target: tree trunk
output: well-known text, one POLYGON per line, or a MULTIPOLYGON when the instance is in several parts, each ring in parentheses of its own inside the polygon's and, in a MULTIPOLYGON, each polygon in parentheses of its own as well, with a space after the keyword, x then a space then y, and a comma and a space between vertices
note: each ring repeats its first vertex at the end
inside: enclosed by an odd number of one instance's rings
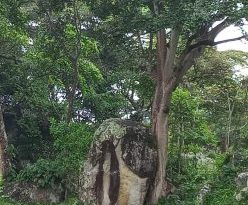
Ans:
POLYGON ((178 174, 180 174, 182 170, 182 165, 183 167, 182 162, 182 155, 184 143, 184 140, 182 135, 184 131, 184 127, 182 123, 181 128, 179 132, 178 141, 178 157, 177 161, 178 165, 178 174))
POLYGON ((232 105, 230 97, 228 91, 227 93, 228 109, 228 123, 227 130, 228 128, 227 133, 227 150, 230 146, 230 135, 231 133, 232 119, 234 107, 234 102, 232 105))
POLYGON ((78 84, 79 73, 78 68, 78 56, 74 58, 73 57, 71 61, 73 68, 73 76, 74 80, 70 88, 70 86, 69 86, 67 94, 68 107, 66 117, 66 122, 69 123, 70 123, 73 117, 73 113, 74 111, 73 109, 75 97, 78 84))
POLYGON ((10 163, 7 151, 8 142, 7 139, 7 135, 5 129, 4 121, 3 118, 3 114, 1 104, 0 107, 0 178, 1 176, 4 180, 5 179, 8 173, 10 167, 10 163))
POLYGON ((172 94, 159 86, 163 84, 158 83, 157 86, 156 93, 153 104, 153 109, 152 113, 153 117, 153 127, 152 129, 154 137, 156 137, 158 149, 158 161, 156 174, 154 182, 152 189, 149 203, 154 204, 158 203, 158 201, 164 194, 166 190, 166 183, 165 179, 166 173, 166 167, 168 156, 168 138, 169 132, 168 128, 169 108, 171 96, 171 95, 172 94), (162 91, 162 96, 161 94, 162 91))
POLYGON ((220 147, 221 153, 226 153, 228 149, 228 140, 226 134, 222 134, 224 135, 221 135, 220 142, 220 147))
POLYGON ((166 191, 166 183, 165 179, 166 173, 166 167, 168 156, 168 135, 169 133, 168 126, 169 110, 172 92, 168 79, 171 79, 171 74, 168 68, 168 56, 167 50, 165 46, 166 45, 165 40, 165 31, 160 31, 157 36, 158 42, 157 47, 158 55, 156 75, 156 89, 152 107, 152 130, 154 137, 156 137, 158 152, 158 160, 157 169, 154 182, 149 196, 149 200, 148 200, 150 204, 157 204, 160 198, 165 195, 166 191))
POLYGON ((70 123, 73 117, 73 109, 74 101, 75 93, 76 89, 74 85, 73 86, 73 87, 71 91, 69 91, 67 98, 68 103, 68 107, 66 117, 66 122, 69 123, 70 123))

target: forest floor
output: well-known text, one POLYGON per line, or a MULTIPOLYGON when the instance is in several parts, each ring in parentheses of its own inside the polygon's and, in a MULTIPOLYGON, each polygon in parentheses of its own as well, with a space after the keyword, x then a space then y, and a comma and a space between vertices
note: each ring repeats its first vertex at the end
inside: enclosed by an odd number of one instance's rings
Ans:
MULTIPOLYGON (((208 195, 204 203, 204 205, 247 205, 247 203, 245 202, 237 202, 235 199, 235 185, 233 177, 229 176, 230 177, 226 176, 225 180, 222 178, 218 180, 217 179, 213 185, 211 192, 208 195)), ((177 194, 176 193, 170 197, 170 198, 160 202, 158 205, 193 205, 197 204, 195 200, 194 199, 195 191, 191 186, 187 185, 188 193, 187 191, 183 191, 185 196, 181 196, 181 200, 178 200, 177 194)), ((0 196, 0 205, 27 205, 27 203, 22 203, 14 201, 4 196, 0 196)), ((70 198, 64 202, 57 204, 58 205, 80 205, 79 201, 75 198, 72 197, 70 198)), ((31 205, 48 205, 46 204, 39 204, 35 203, 37 204, 28 204, 31 205)), ((1 190, 1 185, 0 188, 1 190)))
MULTIPOLYGON (((7 198, 0 197, 0 205, 28 205, 25 203, 16 202, 7 198)), ((59 205, 79 205, 78 201, 74 198, 71 198, 66 201, 62 203, 56 204, 59 205)), ((46 205, 44 204, 39 204, 35 203, 37 204, 28 204, 31 205, 46 205)))

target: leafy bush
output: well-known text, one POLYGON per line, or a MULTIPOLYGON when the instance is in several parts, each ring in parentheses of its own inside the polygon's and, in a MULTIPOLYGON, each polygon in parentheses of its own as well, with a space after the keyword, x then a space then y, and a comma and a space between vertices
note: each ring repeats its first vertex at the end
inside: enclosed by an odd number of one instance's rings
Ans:
POLYGON ((79 173, 80 168, 92 141, 93 129, 89 126, 81 123, 77 123, 73 122, 69 124, 62 122, 58 123, 54 120, 51 120, 51 133, 54 139, 53 150, 55 150, 53 159, 40 159, 35 163, 26 167, 26 168, 18 173, 15 177, 16 180, 21 181, 34 182, 38 184, 39 186, 44 187, 50 186, 51 187, 58 184, 63 184, 68 186, 72 188, 77 185, 77 180, 79 173))
POLYGON ((20 173, 15 178, 19 181, 32 182, 37 183, 40 187, 54 186, 62 182, 65 172, 65 171, 61 165, 56 161, 41 159, 39 159, 35 164, 27 166, 24 170, 20 171, 20 173))
POLYGON ((237 193, 237 187, 234 179, 237 175, 237 173, 238 169, 230 164, 225 164, 221 169, 219 175, 216 179, 212 185, 211 192, 207 195, 205 203, 207 205, 213 205, 211 204, 218 205, 245 205, 248 203, 246 202, 240 202, 236 201, 235 196, 236 191, 237 193))
MULTIPOLYGON (((217 142, 215 134, 210 128, 208 124, 206 116, 207 112, 201 106, 202 100, 198 97, 192 96, 188 89, 181 88, 177 88, 173 94, 172 98, 170 118, 170 125, 171 131, 172 141, 176 141, 181 140, 185 146, 185 149, 192 144, 202 146, 206 146, 206 144, 211 145, 215 145, 217 142)), ((190 146, 189 149, 191 152, 190 146)))
MULTIPOLYGON (((210 185, 210 190, 209 195, 213 186, 214 187, 220 176, 225 173, 230 176, 234 179, 235 172, 228 168, 224 172, 223 167, 224 162, 226 159, 224 154, 203 152, 201 153, 195 153, 191 152, 191 154, 182 157, 182 165, 180 173, 176 168, 178 163, 177 158, 178 160, 177 152, 177 148, 173 147, 171 150, 169 159, 168 170, 168 178, 172 179, 174 184, 177 188, 175 193, 171 194, 168 199, 160 201, 159 205, 165 205, 169 204, 178 205, 198 205, 197 196, 202 188, 206 185, 210 185)), ((209 203, 212 205, 213 203, 209 203)))
POLYGON ((88 151, 93 138, 94 129, 88 125, 76 122, 71 122, 73 123, 68 124, 64 122, 57 123, 55 120, 51 120, 51 133, 54 138, 54 147, 56 151, 56 158, 63 167, 69 172, 74 171, 79 169, 88 151))

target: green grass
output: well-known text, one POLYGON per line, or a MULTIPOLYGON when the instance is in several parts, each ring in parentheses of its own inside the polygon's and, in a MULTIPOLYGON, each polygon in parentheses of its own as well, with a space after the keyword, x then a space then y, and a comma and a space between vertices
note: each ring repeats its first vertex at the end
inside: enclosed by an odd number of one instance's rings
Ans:
POLYGON ((16 202, 11 201, 7 199, 1 198, 0 199, 0 205, 23 205, 23 204, 16 202))

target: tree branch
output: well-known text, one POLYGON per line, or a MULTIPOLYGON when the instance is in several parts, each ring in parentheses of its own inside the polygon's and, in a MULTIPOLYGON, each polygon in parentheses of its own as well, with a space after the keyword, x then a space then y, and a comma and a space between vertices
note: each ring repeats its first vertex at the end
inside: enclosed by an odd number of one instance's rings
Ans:
POLYGON ((196 33, 192 34, 194 35, 189 36, 188 40, 186 44, 186 47, 189 47, 192 43, 194 41, 198 39, 203 36, 206 36, 207 32, 208 32, 209 28, 208 26, 203 26, 199 28, 197 32, 196 30, 196 33))
POLYGON ((209 39, 214 40, 217 35, 232 23, 230 22, 229 18, 225 18, 221 23, 216 26, 207 33, 207 39, 209 39))
POLYGON ((190 46, 189 47, 188 51, 189 49, 189 51, 201 46, 214 46, 224 43, 235 41, 240 40, 248 37, 245 35, 242 36, 230 39, 223 40, 215 42, 214 40, 204 40, 197 42, 197 43, 190 46))
POLYGON ((210 30, 209 24, 208 26, 206 26, 202 27, 196 34, 193 34, 187 43, 185 48, 178 60, 178 63, 175 65, 174 72, 173 76, 170 81, 171 89, 174 89, 178 84, 181 80, 184 75, 187 71, 194 63, 197 58, 200 57, 206 46, 215 46, 222 43, 225 43, 233 41, 240 40, 247 37, 248 36, 242 36, 235 38, 223 40, 215 42, 214 40, 218 34, 222 31, 232 23, 229 18, 225 18, 223 21, 216 26, 210 30), (193 40, 197 43, 192 44, 193 40))
POLYGON ((166 63, 165 67, 166 71, 165 75, 169 77, 170 77, 172 72, 173 72, 173 69, 176 57, 176 53, 178 45, 180 33, 181 28, 177 27, 177 28, 172 29, 171 34, 170 43, 169 41, 168 58, 166 59, 166 63))

